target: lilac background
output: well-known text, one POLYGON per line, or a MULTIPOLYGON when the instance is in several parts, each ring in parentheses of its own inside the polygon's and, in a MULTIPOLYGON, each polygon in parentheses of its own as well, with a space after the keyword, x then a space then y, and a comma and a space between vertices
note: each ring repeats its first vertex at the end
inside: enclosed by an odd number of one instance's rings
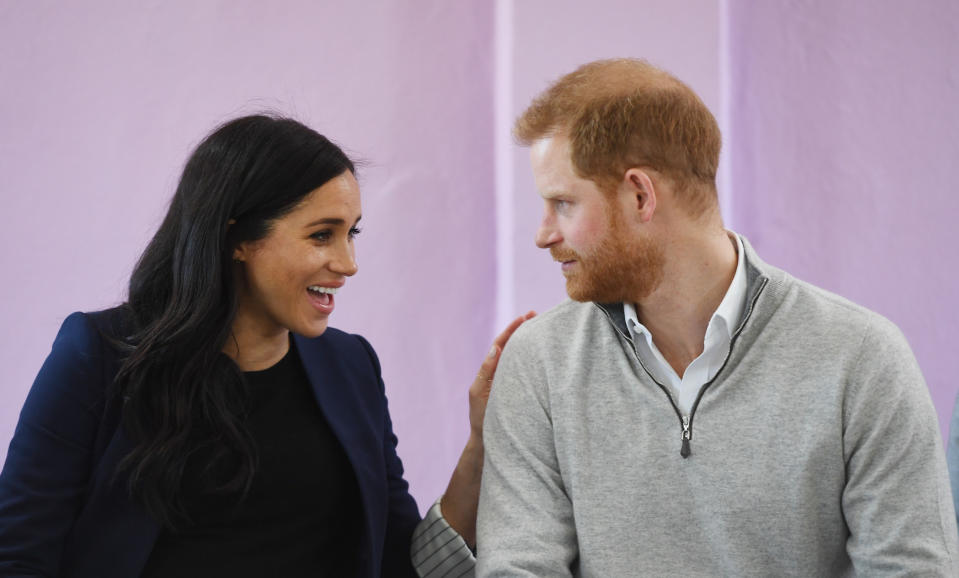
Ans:
POLYGON ((954 219, 959 213, 950 170, 959 158, 959 8, 951 0, 770 2, 729 0, 549 2, 545 0, 328 2, 288 1, 269 5, 255 1, 129 2, 94 0, 78 4, 0 1, 0 200, 5 218, 1 233, 0 368, 0 460, 4 455, 20 406, 63 318, 72 311, 104 308, 122 301, 128 272, 160 220, 188 151, 215 123, 266 107, 295 115, 369 162, 361 172, 365 226, 358 243, 359 273, 339 296, 333 325, 368 336, 380 354, 409 481, 423 509, 442 491, 467 434, 466 390, 496 328, 526 309, 546 310, 565 296, 556 266, 531 243, 540 211, 525 155, 508 137, 512 120, 547 83, 589 59, 614 56, 643 56, 687 80, 716 114, 726 136, 720 193, 728 226, 747 235, 764 258, 802 278, 851 298, 890 317, 904 330, 921 363, 945 428, 959 383, 948 375, 959 317, 951 299, 959 293, 954 219))
POLYGON ((959 385, 956 375, 959 281, 956 170, 959 147, 959 3, 950 0, 902 1, 835 1, 771 2, 757 1, 729 2, 731 114, 732 220, 767 262, 776 264, 800 278, 840 294, 890 318, 903 330, 915 353, 931 391, 944 435, 959 385))

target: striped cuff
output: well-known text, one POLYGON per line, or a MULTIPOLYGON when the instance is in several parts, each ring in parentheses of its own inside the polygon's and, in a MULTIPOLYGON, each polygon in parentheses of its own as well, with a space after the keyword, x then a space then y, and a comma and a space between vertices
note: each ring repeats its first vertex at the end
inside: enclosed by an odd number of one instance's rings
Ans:
POLYGON ((414 532, 411 547, 412 562, 420 578, 470 578, 474 577, 475 558, 465 541, 447 522, 441 513, 440 504, 442 498, 434 503, 414 532))

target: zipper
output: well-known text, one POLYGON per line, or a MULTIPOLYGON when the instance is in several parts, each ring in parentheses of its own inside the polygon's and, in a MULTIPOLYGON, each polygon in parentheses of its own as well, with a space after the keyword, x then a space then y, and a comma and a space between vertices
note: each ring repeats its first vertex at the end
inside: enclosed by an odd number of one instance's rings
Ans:
POLYGON ((768 282, 768 278, 763 278, 760 286, 749 303, 745 312, 741 323, 732 336, 727 354, 722 365, 712 379, 702 386, 695 400, 690 412, 689 421, 690 439, 692 430, 692 421, 701 400, 706 391, 716 380, 720 376, 727 365, 736 342, 751 315, 757 301, 768 282))
POLYGON ((690 453, 691 430, 689 429, 691 422, 690 417, 684 417, 675 401, 666 386, 657 380, 648 369, 636 350, 635 343, 628 333, 624 333, 612 319, 607 311, 604 308, 597 306, 606 316, 609 322, 613 325, 614 329, 630 343, 634 357, 650 378, 663 392, 667 398, 677 417, 683 430, 681 453, 682 457, 686 458, 690 453))
POLYGON ((637 353, 635 343, 628 333, 624 333, 612 319, 609 313, 602 307, 597 306, 605 315, 616 331, 630 343, 635 358, 650 378, 665 394, 679 420, 682 430, 680 456, 685 459, 691 455, 692 424, 695 413, 705 392, 716 380, 720 376, 727 365, 733 348, 751 315, 757 301, 768 282, 768 278, 763 278, 761 284, 749 302, 742 321, 732 336, 726 356, 722 365, 712 379, 707 382, 701 387, 688 416, 683 415, 667 387, 655 378, 637 353))

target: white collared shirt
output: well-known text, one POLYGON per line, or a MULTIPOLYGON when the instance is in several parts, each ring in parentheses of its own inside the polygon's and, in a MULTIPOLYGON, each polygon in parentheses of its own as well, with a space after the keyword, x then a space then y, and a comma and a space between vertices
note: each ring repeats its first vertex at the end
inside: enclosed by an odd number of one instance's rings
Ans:
POLYGON ((673 369, 656 346, 648 329, 639 322, 635 307, 632 303, 624 303, 625 320, 636 346, 637 354, 656 380, 669 388, 683 414, 688 416, 701 388, 717 374, 728 354, 732 336, 741 320, 745 306, 747 287, 743 244, 739 236, 732 232, 727 233, 735 239, 737 250, 737 265, 734 277, 721 303, 711 318, 705 335, 703 353, 691 362, 681 378, 673 369))

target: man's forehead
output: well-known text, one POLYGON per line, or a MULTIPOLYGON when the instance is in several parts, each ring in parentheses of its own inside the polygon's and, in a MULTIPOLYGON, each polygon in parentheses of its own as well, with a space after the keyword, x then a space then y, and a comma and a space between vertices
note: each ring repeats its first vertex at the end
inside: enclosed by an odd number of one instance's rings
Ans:
POLYGON ((562 196, 566 197, 584 192, 583 189, 590 189, 594 186, 592 182, 579 176, 574 169, 572 164, 570 144, 568 137, 562 134, 545 137, 534 141, 530 146, 531 166, 537 190, 540 196, 545 199, 549 199, 562 196))
POLYGON ((536 140, 531 143, 530 150, 531 161, 535 164, 541 164, 547 162, 555 163, 557 162, 568 163, 570 160, 570 142, 568 137, 564 134, 548 135, 536 140))
POLYGON ((530 151, 530 158, 532 170, 538 187, 543 193, 554 186, 556 181, 567 181, 573 174, 568 144, 561 137, 546 137, 533 142, 530 151))
POLYGON ((530 150, 531 157, 534 161, 545 157, 552 146, 555 138, 556 137, 549 136, 535 140, 531 145, 530 150))

